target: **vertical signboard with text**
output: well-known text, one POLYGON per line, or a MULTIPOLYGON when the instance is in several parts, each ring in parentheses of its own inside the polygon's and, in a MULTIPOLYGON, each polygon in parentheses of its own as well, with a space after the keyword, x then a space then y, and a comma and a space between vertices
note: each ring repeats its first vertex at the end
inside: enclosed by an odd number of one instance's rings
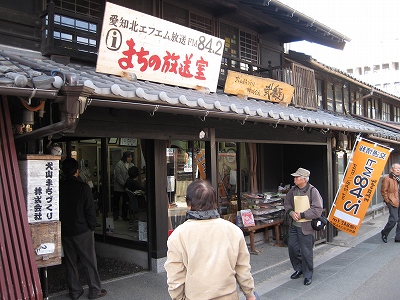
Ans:
POLYGON ((337 228, 351 235, 355 236, 357 233, 377 187, 379 180, 392 149, 384 146, 358 137, 352 155, 344 175, 343 181, 337 194, 329 215, 328 219, 331 224, 337 228))
POLYGON ((26 202, 28 218, 28 223, 34 223, 55 221, 59 221, 59 162, 60 156, 44 155, 29 155, 24 159, 19 161, 20 173, 26 202))
POLYGON ((199 86, 208 88, 212 92, 216 92, 222 56, 224 49, 224 40, 180 25, 107 2, 105 10, 97 63, 96 71, 121 76, 133 73, 140 79, 169 84, 184 87, 195 88, 199 86))
POLYGON ((24 191, 28 220, 30 227, 36 262, 38 268, 61 264, 61 223, 59 220, 59 161, 62 156, 29 154, 19 158, 19 166, 23 191, 24 191))

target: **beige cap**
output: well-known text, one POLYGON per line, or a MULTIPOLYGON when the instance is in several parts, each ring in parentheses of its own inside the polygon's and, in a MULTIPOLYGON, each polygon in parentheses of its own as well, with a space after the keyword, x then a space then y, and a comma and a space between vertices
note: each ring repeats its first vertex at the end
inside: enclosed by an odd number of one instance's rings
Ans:
POLYGON ((291 174, 291 175, 296 177, 300 176, 305 177, 309 177, 310 175, 310 171, 306 169, 302 168, 298 168, 298 170, 294 173, 291 174))

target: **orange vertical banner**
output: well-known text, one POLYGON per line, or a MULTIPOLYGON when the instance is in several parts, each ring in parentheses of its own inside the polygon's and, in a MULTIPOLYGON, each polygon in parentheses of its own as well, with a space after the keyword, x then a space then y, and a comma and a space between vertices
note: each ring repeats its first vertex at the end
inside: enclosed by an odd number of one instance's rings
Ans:
POLYGON ((392 149, 382 145, 358 137, 355 144, 351 158, 348 164, 341 184, 328 217, 329 222, 337 228, 351 235, 356 236, 372 198, 376 190, 380 177, 388 159, 392 149))

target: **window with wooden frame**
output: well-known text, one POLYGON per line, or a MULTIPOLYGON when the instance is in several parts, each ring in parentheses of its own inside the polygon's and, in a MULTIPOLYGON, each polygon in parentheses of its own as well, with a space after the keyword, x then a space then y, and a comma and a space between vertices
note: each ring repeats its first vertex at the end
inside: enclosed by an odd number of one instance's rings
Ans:
POLYGON ((162 15, 164 19, 183 26, 188 27, 201 32, 213 35, 212 18, 198 14, 194 12, 184 8, 176 6, 167 2, 163 2, 163 11, 162 15))
POLYGON ((100 29, 103 17, 105 4, 105 0, 49 0, 47 9, 42 17, 42 40, 41 51, 43 55, 59 54, 64 55, 67 50, 69 56, 85 60, 96 60, 95 56, 98 50, 98 42, 100 38, 100 29))
POLYGON ((400 122, 400 107, 394 107, 393 114, 393 121, 396 122, 400 122))
POLYGON ((240 30, 240 58, 246 61, 252 62, 254 63, 258 63, 258 42, 257 35, 247 32, 240 30))
MULTIPOLYGON (((364 116, 364 108, 363 104, 364 100, 357 100, 359 101, 355 101, 354 106, 355 114, 362 116, 364 116)), ((358 99, 362 97, 362 94, 358 92, 356 92, 355 95, 355 99, 358 99)))
POLYGON ((327 86, 327 94, 326 92, 327 98, 327 105, 326 109, 330 111, 334 111, 334 103, 333 98, 334 100, 334 95, 333 91, 334 87, 332 83, 328 83, 327 86))
POLYGON ((294 88, 294 96, 292 102, 295 107, 299 107, 308 109, 317 110, 318 109, 316 95, 316 84, 314 70, 295 63, 291 63, 291 71, 293 82, 292 84, 294 88))
POLYGON ((383 103, 382 106, 382 120, 386 121, 390 121, 390 105, 386 103, 383 103))
POLYGON ((58 26, 59 30, 54 30, 54 34, 53 37, 62 41, 80 44, 92 47, 97 47, 97 43, 96 39, 86 37, 82 32, 88 32, 94 34, 97 32, 98 28, 97 24, 87 21, 77 19, 59 14, 54 14, 54 24, 58 26), (69 29, 73 31, 63 30, 62 28, 69 29), (82 34, 77 33, 81 32, 82 34))
MULTIPOLYGON (((258 41, 258 37, 257 35, 243 30, 237 27, 221 22, 220 25, 220 32, 219 36, 225 40, 225 45, 224 54, 231 58, 238 58, 243 61, 255 64, 258 64, 259 60, 258 41)), ((241 64, 233 67, 238 67, 245 70, 248 67, 246 63, 241 64)))
POLYGON ((344 112, 346 113, 350 113, 350 103, 349 94, 349 90, 348 86, 344 85, 343 88, 343 96, 344 112))
POLYGON ((190 13, 189 26, 189 27, 198 31, 211 35, 213 34, 212 19, 192 12, 190 13))
POLYGON ((316 79, 316 87, 317 103, 317 107, 320 109, 324 109, 324 105, 323 90, 323 81, 319 79, 316 79))
POLYGON ((335 101, 335 111, 341 113, 343 113, 343 96, 342 85, 336 84, 334 85, 335 95, 334 93, 335 101))
POLYGON ((56 8, 73 13, 78 15, 82 15, 99 19, 103 18, 104 9, 105 5, 105 0, 48 0, 47 3, 54 2, 56 8))
POLYGON ((367 117, 372 119, 376 119, 378 116, 378 100, 376 99, 368 99, 367 102, 367 117))
POLYGON ((162 18, 165 20, 187 27, 189 26, 189 11, 185 9, 166 2, 164 2, 163 5, 162 18))

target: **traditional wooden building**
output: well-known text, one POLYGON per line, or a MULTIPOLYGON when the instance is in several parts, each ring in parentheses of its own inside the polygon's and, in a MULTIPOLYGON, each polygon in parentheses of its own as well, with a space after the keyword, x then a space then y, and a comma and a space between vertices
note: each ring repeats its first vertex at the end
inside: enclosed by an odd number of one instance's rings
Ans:
MULTIPOLYGON (((278 194, 279 187, 292 184, 291 173, 301 166, 311 170, 311 182, 321 190, 326 210, 331 206, 345 163, 337 152, 351 148, 357 135, 386 143, 398 151, 398 129, 369 122, 376 115, 368 114, 361 118, 360 110, 378 113, 373 99, 388 104, 384 114, 394 114, 400 105, 396 97, 374 90, 372 99, 368 86, 311 60, 284 53, 284 43, 306 40, 342 50, 349 38, 277 1, 176 1, 172 0, 132 1, 77 0, 39 1, 17 0, 1 4, 0 20, 4 25, 0 31, 0 91, 2 98, 1 114, 3 157, 11 161, 1 174, 2 192, 5 196, 1 205, 12 214, 12 202, 25 203, 19 173, 15 173, 13 186, 6 185, 19 156, 51 154, 74 157, 80 162, 83 179, 92 185, 98 208, 98 226, 96 230, 99 251, 112 253, 122 259, 133 261, 153 271, 163 271, 168 232, 184 220, 185 205, 184 196, 187 185, 197 177, 208 178, 218 190, 220 214, 226 219, 234 220, 238 210, 247 207, 255 197, 278 194), (131 222, 112 219, 114 167, 125 151, 133 152, 133 162, 141 171, 139 179, 145 188, 146 210, 139 212, 130 207, 131 222), (138 34, 159 37, 159 47, 138 43, 138 34), (111 51, 117 51, 120 46, 129 54, 119 62, 111 56, 100 56, 111 51), (189 49, 202 52, 204 56, 197 57, 195 72, 188 72, 192 57, 189 49), (208 69, 217 67, 217 75, 207 84, 197 84, 190 76, 208 83, 208 69), (120 42, 118 34, 129 29, 133 38, 120 42), (244 85, 246 89, 227 92, 227 80, 234 80, 230 88, 244 85), (107 6, 116 5, 121 8, 104 19, 107 6), (119 65, 122 69, 115 74, 108 65, 119 65), (143 68, 134 72, 129 67, 130 63, 139 65, 143 68), (157 75, 143 74, 147 67, 153 68, 157 75), (162 62, 157 51, 163 51, 168 58, 162 62), (259 80, 265 80, 261 90, 254 87, 259 80), (187 52, 179 52, 183 44, 187 52)), ((6 219, 13 237, 27 241, 27 246, 20 251, 23 258, 29 251, 29 223, 24 220, 25 236, 21 236, 15 225, 24 214, 6 219)), ((325 239, 333 241, 335 232, 330 228, 325 239)), ((28 270, 20 270, 28 276, 28 270)))

